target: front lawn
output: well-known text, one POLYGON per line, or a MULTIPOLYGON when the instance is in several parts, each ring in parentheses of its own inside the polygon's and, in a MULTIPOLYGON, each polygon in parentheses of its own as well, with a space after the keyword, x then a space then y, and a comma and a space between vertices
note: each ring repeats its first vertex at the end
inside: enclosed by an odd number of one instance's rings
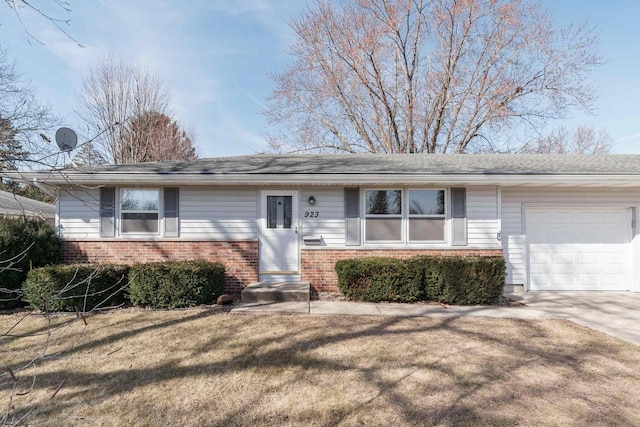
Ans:
MULTIPOLYGON (((28 422, 41 425, 364 425, 640 425, 640 348, 565 321, 530 320, 294 316, 284 315, 256 316, 232 315, 204 308, 170 311, 118 310, 88 317, 86 327, 80 319, 55 331, 48 358, 33 369, 18 372, 18 393, 28 390, 35 372, 35 388, 30 394, 13 396, 17 416, 35 408, 28 422)), ((16 368, 36 356, 46 338, 46 318, 32 315, 0 339, 0 365, 16 368)), ((8 402, 11 383, 8 372, 0 376, 0 421, 8 402)), ((18 314, 0 316, 0 333, 4 333, 21 318, 18 314)), ((52 317, 53 326, 72 320, 71 316, 52 317)))

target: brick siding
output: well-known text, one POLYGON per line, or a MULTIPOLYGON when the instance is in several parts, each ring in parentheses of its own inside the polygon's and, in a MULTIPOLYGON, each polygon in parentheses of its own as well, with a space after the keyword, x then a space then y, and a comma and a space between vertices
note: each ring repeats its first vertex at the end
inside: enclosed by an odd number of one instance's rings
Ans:
POLYGON ((301 254, 301 280, 310 282, 313 289, 317 292, 323 291, 328 292, 338 292, 338 279, 335 269, 335 263, 340 260, 352 258, 377 257, 393 257, 403 259, 418 255, 445 256, 457 255, 462 256, 503 256, 502 249, 474 250, 432 250, 410 249, 380 249, 350 250, 334 250, 330 249, 316 250, 308 250, 302 249, 301 254))
POLYGON ((258 280, 258 242, 252 241, 132 241, 95 240, 97 241, 62 241, 61 252, 61 258, 62 262, 133 264, 137 263, 152 262, 202 259, 220 262, 226 266, 226 277, 225 292, 238 293, 247 285, 258 280))
MULTIPOLYGON (((67 263, 81 262, 88 263, 104 263, 127 264, 180 260, 204 259, 223 263, 226 268, 226 279, 225 292, 238 293, 249 284, 258 280, 258 242, 252 241, 120 241, 108 240, 74 241, 61 241, 61 261, 67 263)), ((418 255, 430 255, 445 256, 450 255, 473 256, 503 256, 502 250, 496 249, 461 250, 457 249, 439 250, 407 249, 333 249, 311 250, 302 248, 301 253, 301 279, 310 282, 314 291, 338 292, 335 264, 338 260, 376 256, 406 258, 418 255)))

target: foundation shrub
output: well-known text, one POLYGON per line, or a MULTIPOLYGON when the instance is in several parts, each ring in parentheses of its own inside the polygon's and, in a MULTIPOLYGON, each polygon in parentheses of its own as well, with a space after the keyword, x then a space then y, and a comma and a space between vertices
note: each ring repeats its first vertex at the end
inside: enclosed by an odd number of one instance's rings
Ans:
POLYGON ((438 257, 418 256, 405 260, 390 258, 366 258, 341 260, 336 263, 339 290, 351 300, 376 302, 381 301, 414 302, 419 300, 436 301, 448 304, 491 304, 496 302, 502 293, 506 272, 505 260, 501 257, 470 257, 454 256, 438 257))
POLYGON ((0 218, 0 310, 5 310, 23 306, 22 293, 22 285, 30 269, 44 266, 58 262, 60 244, 53 227, 42 220, 36 219, 20 219, 0 218))
POLYGON ((124 265, 98 264, 71 264, 69 265, 54 265, 34 269, 29 272, 23 286, 24 300, 32 306, 46 312, 63 312, 74 311, 87 312, 122 305, 127 302, 126 294, 129 267, 124 265))
POLYGON ((371 257, 367 258, 341 260, 336 263, 336 270, 338 277, 338 289, 351 300, 375 302, 381 301, 404 302, 415 302, 422 298, 421 276, 415 276, 416 270, 411 270, 405 261, 394 258, 371 257))
POLYGON ((167 309, 187 307, 202 304, 212 304, 223 291, 225 280, 225 268, 222 264, 205 261, 173 261, 168 262, 141 264, 132 266, 129 274, 130 286, 129 296, 132 304, 137 306, 160 309, 167 309))
POLYGON ((417 268, 422 263, 424 271, 424 290, 426 299, 443 303, 463 305, 468 304, 495 304, 503 291, 506 272, 506 265, 503 257, 466 257, 450 256, 448 257, 423 257, 413 260, 417 268))

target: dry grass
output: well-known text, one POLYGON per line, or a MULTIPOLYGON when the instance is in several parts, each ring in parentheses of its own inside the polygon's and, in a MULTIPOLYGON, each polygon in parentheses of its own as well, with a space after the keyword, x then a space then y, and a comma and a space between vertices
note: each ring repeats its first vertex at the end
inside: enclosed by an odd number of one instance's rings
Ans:
MULTIPOLYGON (((39 408, 31 422, 43 425, 81 424, 98 425, 512 425, 640 425, 640 348, 565 321, 529 321, 486 319, 399 318, 230 315, 202 308, 176 311, 121 310, 90 317, 86 327, 78 320, 59 332, 60 340, 48 350, 54 357, 38 365, 36 387, 30 394, 16 397, 16 411, 21 414, 33 407, 39 408), (49 397, 64 379, 65 384, 53 400, 49 397)), ((28 336, 0 338, 0 364, 15 367, 32 357, 41 346, 43 335, 32 336, 46 327, 43 317, 29 317, 11 333, 28 336)), ((18 320, 17 315, 0 316, 0 333, 18 320)), ((0 378, 0 404, 7 402, 8 384, 6 376, 0 378)), ((29 388, 31 370, 20 372, 20 391, 29 388)), ((53 322, 69 321, 70 317, 58 317, 53 322)))

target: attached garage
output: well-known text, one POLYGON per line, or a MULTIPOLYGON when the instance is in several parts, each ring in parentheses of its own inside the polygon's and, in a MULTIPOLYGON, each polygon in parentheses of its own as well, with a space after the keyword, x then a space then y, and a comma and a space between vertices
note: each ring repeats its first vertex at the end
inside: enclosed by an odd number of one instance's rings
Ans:
POLYGON ((527 207, 525 211, 525 225, 529 290, 630 290, 632 281, 632 258, 631 254, 632 226, 632 209, 616 207, 527 207))

